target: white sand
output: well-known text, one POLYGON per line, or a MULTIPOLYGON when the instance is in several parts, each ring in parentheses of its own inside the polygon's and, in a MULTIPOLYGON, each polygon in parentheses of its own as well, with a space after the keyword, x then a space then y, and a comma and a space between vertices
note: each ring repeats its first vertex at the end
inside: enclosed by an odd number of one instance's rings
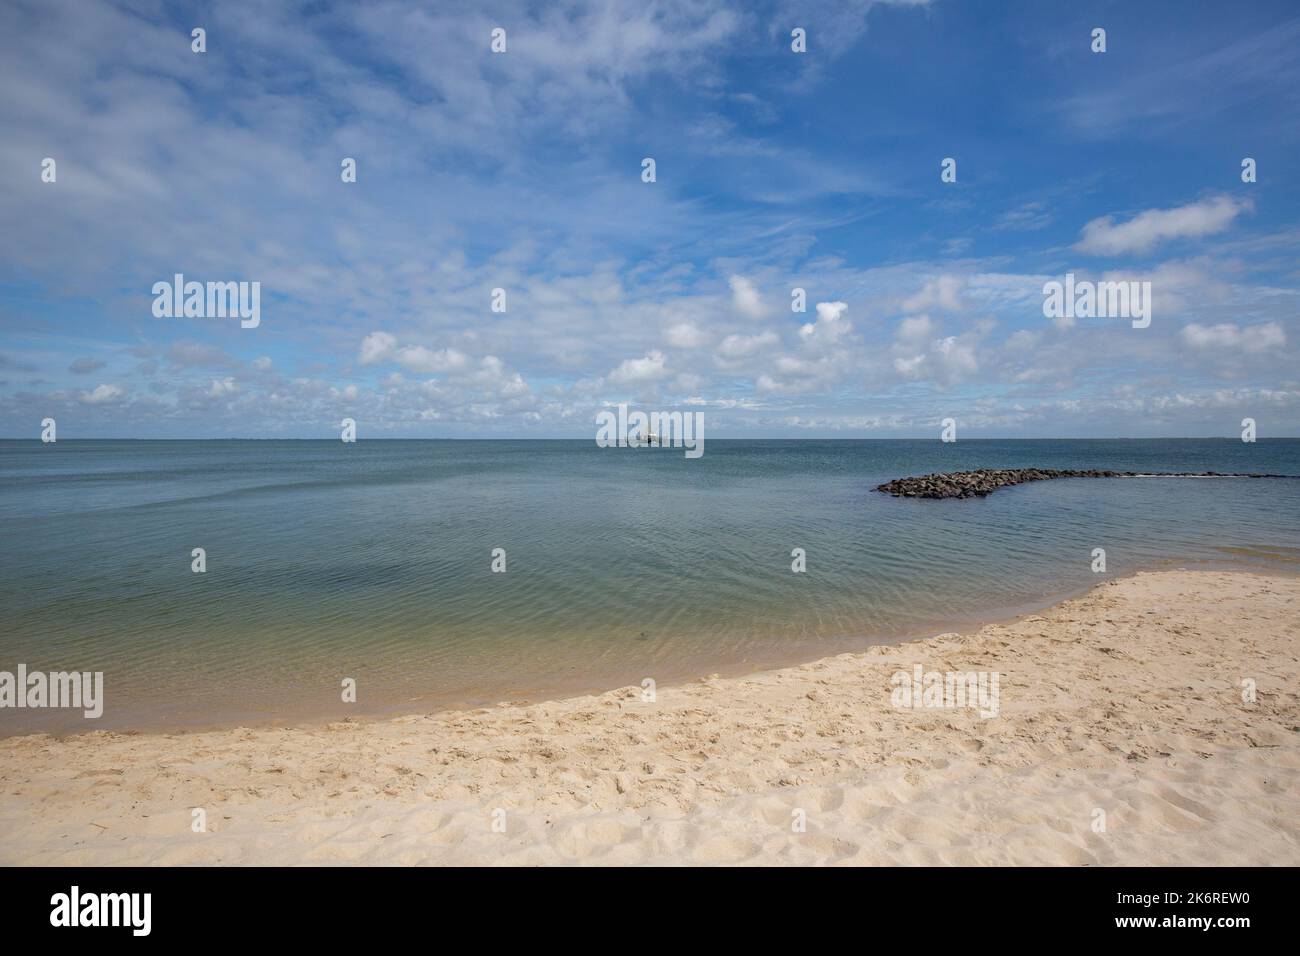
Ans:
POLYGON ((1084 597, 1008 623, 739 678, 659 688, 657 703, 644 703, 638 688, 548 703, 294 729, 242 729, 179 735, 88 734, 60 740, 40 735, 0 740, 0 862, 35 864, 841 863, 858 864, 1300 864, 1300 578, 1227 572, 1149 572, 1103 585, 1084 597), (1000 672, 1000 712, 991 720, 965 709, 902 709, 891 706, 891 674, 919 663, 927 670, 1000 672), (193 807, 206 808, 208 833, 191 832, 193 807), (1242 702, 1242 678, 1257 682, 1257 702, 1242 702), (806 813, 806 833, 792 831, 795 810, 806 813), (491 828, 495 808, 504 810, 505 834, 491 828))

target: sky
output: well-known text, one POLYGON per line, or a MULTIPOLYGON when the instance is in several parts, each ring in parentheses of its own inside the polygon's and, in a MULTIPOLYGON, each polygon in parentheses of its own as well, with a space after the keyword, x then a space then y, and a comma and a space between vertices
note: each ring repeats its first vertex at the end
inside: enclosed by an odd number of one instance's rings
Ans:
POLYGON ((331 438, 350 417, 360 438, 594 437, 597 413, 612 405, 703 412, 710 437, 934 437, 951 417, 960 437, 1237 436, 1250 416, 1261 438, 1300 435, 1300 9, 1294 2, 783 2, 242 2, 5 1, 0 22, 0 436, 36 438, 50 416, 61 438, 331 438), (229 317, 156 317, 153 285, 179 273, 196 282, 260 282, 260 322, 252 329, 229 317), (1151 282, 1151 320, 1045 317, 1044 284, 1077 280, 1151 282), (343 182, 343 159, 356 161, 356 182, 343 182), (1255 160, 1255 182, 1243 182, 1243 159, 1255 160), (505 30, 505 52, 491 50, 495 28, 505 30), (205 52, 192 50, 194 28, 205 30, 205 52))

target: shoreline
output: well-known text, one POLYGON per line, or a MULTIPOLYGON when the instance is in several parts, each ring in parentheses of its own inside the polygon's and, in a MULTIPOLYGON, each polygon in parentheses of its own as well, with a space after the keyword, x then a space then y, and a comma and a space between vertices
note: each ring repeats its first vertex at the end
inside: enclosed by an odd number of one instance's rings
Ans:
POLYGON ((733 678, 707 677, 681 686, 660 686, 652 703, 635 686, 563 700, 304 727, 216 730, 202 733, 33 735, 0 740, 0 863, 65 865, 327 863, 665 863, 1300 864, 1300 646, 1300 577, 1259 571, 1169 570, 1113 578, 1046 610, 964 634, 948 633, 733 678), (990 720, 969 709, 902 708, 891 700, 891 676, 919 665, 927 670, 1000 673, 1000 709, 990 720), (1258 698, 1245 704, 1239 682, 1255 681, 1258 698), (194 809, 206 811, 206 832, 190 829, 194 809), (790 829, 796 811, 807 817, 804 832, 790 829), (1102 833, 1094 829, 1098 809, 1110 823, 1102 833), (498 811, 506 832, 492 829, 498 811))
MULTIPOLYGON (((805 641, 787 653, 770 651, 742 659, 715 659, 678 668, 655 665, 644 668, 665 675, 657 684, 664 688, 681 687, 709 675, 730 679, 749 677, 769 671, 801 666, 839 655, 868 653, 873 647, 894 647, 928 640, 947 634, 970 635, 989 625, 1006 625, 1085 595, 1113 581, 1120 581, 1145 573, 1179 570, 1218 570, 1248 574, 1300 576, 1300 569, 1286 566, 1300 559, 1251 551, 1251 555, 1219 560, 1171 557, 1101 577, 1086 584, 1060 588, 1012 605, 991 607, 965 615, 936 618, 901 634, 853 634, 805 641)), ((397 695, 388 701, 326 713, 316 706, 273 716, 250 717, 244 714, 199 721, 164 718, 131 719, 105 728, 94 726, 69 730, 3 730, 4 712, 0 712, 0 742, 17 738, 47 736, 58 740, 97 734, 119 735, 184 735, 236 730, 318 729, 339 721, 366 723, 507 706, 527 706, 599 695, 629 685, 614 679, 589 678, 568 680, 558 675, 539 683, 536 690, 474 697, 455 692, 414 697, 397 695)))

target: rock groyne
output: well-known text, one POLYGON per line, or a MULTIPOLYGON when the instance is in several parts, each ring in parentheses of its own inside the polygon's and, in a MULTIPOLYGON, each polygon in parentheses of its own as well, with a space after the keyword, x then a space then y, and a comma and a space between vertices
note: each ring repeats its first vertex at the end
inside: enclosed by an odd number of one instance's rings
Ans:
POLYGON ((897 479, 877 486, 876 490, 898 496, 936 499, 982 497, 1000 488, 1029 482, 1061 478, 1167 477, 1200 478, 1282 478, 1290 476, 1267 474, 1220 473, 1211 471, 1196 473, 1145 472, 1101 470, 1072 470, 1025 468, 1021 469, 981 469, 967 472, 939 473, 897 479))

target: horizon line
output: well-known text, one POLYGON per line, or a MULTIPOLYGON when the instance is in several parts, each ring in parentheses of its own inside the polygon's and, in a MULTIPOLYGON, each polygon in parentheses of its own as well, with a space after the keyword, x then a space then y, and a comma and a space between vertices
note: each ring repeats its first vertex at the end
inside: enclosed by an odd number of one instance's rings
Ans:
MULTIPOLYGON (((1241 438, 1228 435, 1193 436, 1163 435, 1155 436, 984 436, 953 440, 950 444, 984 441, 1223 441, 1240 442, 1241 438)), ((216 437, 64 437, 57 441, 137 441, 141 442, 212 441, 291 441, 340 442, 338 437, 311 437, 222 436, 216 437)), ((939 437, 878 437, 752 436, 748 437, 721 437, 706 439, 714 442, 745 441, 934 441, 946 443, 939 437)), ((467 441, 594 442, 593 438, 583 437, 443 437, 385 437, 358 439, 354 443, 384 441, 467 441)), ((44 442, 38 437, 0 436, 2 442, 32 442, 44 444, 57 444, 57 442, 44 442)), ((1259 436, 1255 442, 1279 440, 1300 441, 1300 435, 1259 436)))

